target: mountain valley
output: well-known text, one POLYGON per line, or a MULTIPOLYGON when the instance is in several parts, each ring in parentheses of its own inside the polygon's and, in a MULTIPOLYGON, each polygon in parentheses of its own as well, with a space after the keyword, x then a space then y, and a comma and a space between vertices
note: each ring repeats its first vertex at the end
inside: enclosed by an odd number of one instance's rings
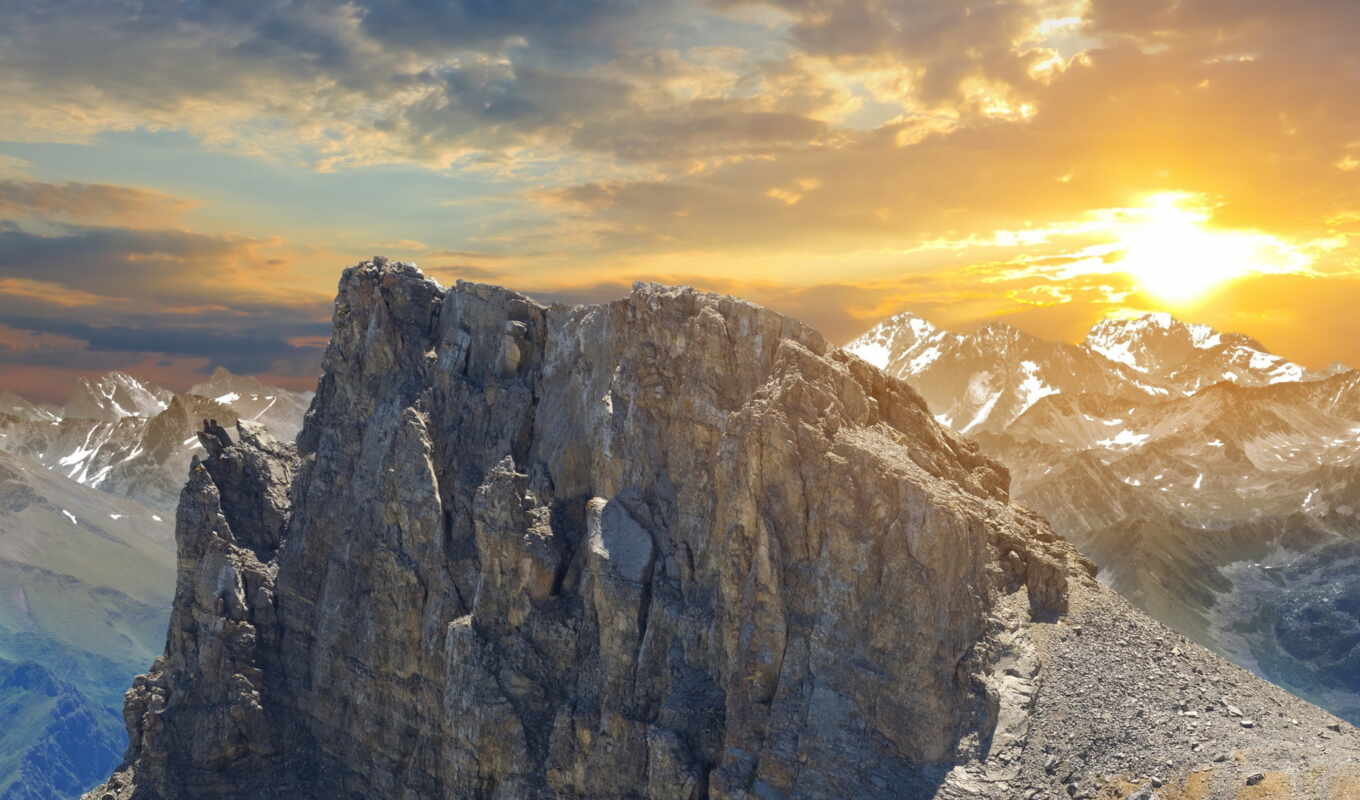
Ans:
POLYGON ((0 767, 0 798, 31 800, 74 797, 108 772, 126 744, 121 722, 122 697, 129 680, 161 652, 173 594, 176 557, 173 536, 176 506, 191 459, 204 451, 195 434, 203 418, 258 418, 288 434, 295 434, 310 396, 263 387, 257 381, 220 371, 188 393, 174 393, 119 372, 79 381, 63 407, 47 407, 11 394, 0 396, 0 657, 6 670, 0 721, 7 731, 0 767))

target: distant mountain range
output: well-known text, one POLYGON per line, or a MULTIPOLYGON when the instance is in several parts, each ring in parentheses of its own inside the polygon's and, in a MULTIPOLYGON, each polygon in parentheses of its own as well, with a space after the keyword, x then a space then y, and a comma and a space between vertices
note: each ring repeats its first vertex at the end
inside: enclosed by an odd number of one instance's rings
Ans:
POLYGON ((1274 354, 1250 337, 1183 323, 1164 313, 1101 322, 1080 346, 1044 340, 997 323, 968 334, 948 333, 911 313, 887 319, 845 348, 917 387, 940 422, 975 439, 1013 472, 1012 498, 1045 516, 1102 567, 1102 579, 1158 618, 1255 671, 1343 716, 1360 721, 1360 373, 1341 365, 1315 372, 1274 354))
POLYGON ((125 741, 121 720, 122 694, 131 678, 161 653, 173 593, 175 564, 174 514, 191 458, 203 450, 196 434, 206 417, 229 424, 240 418, 260 421, 283 438, 295 437, 311 396, 263 385, 257 380, 220 370, 188 392, 176 393, 119 371, 78 382, 62 407, 43 406, 11 393, 0 394, 0 729, 0 800, 72 797, 92 785, 120 758, 125 741))

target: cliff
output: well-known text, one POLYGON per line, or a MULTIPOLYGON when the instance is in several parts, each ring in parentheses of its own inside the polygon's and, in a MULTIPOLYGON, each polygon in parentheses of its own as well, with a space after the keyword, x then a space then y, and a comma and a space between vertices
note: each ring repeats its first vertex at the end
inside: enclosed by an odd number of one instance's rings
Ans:
MULTIPOLYGON (((1114 748, 1082 743, 1057 754, 1080 766, 1056 776, 1037 731, 1055 742, 1082 726, 1061 721, 1067 698, 1041 689, 1090 676, 1040 665, 1072 644, 1065 613, 1095 614, 1087 641, 1100 641, 1106 617, 1130 629, 1100 651, 1118 657, 1146 632, 1147 648, 1185 646, 1095 588, 1090 567, 1039 518, 1008 504, 1006 471, 936 424, 916 393, 796 322, 732 298, 646 284, 610 305, 547 308, 507 289, 464 283, 445 291, 411 266, 374 259, 344 272, 323 377, 295 448, 242 421, 232 433, 209 421, 200 436, 208 455, 193 465, 177 514, 178 581, 166 652, 126 696, 131 743, 124 766, 90 798, 711 798, 1009 796, 1030 785, 1072 786, 1118 755, 1132 777, 1151 772, 1114 748)), ((1125 712, 1108 699, 1094 711, 1106 720, 1125 712)))

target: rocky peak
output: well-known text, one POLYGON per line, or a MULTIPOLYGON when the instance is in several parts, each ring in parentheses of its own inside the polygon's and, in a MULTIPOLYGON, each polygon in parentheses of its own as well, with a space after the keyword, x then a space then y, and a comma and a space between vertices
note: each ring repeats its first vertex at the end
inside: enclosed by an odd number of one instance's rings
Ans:
POLYGON ((1150 313, 1134 318, 1111 318, 1096 324, 1087 335, 1084 345, 1101 356, 1155 379, 1177 383, 1176 377, 1185 372, 1186 365, 1196 361, 1220 364, 1245 357, 1244 367, 1259 370, 1267 367, 1266 361, 1283 362, 1252 337, 1241 334, 1220 332, 1207 325, 1185 323, 1166 313, 1150 313))
POLYGON ((193 466, 179 509, 180 573, 167 653, 128 695, 129 763, 103 790, 117 797, 376 796, 732 798, 751 795, 887 797, 940 781, 939 765, 983 757, 1003 700, 990 636, 1001 598, 1019 598, 1029 614, 1048 619, 1064 612, 1076 556, 1036 518, 1007 505, 1007 473, 937 425, 912 389, 832 347, 811 328, 750 303, 684 288, 639 284, 627 298, 601 306, 546 307, 504 288, 461 282, 446 291, 409 265, 374 259, 343 273, 319 390, 294 453, 242 421, 235 435, 210 421, 199 436, 208 455, 193 466))
POLYGON ((864 334, 846 345, 844 349, 881 369, 888 368, 890 364, 901 361, 909 354, 920 350, 925 345, 940 338, 940 330, 930 322, 910 312, 902 312, 880 322, 864 334))
POLYGON ((63 416, 69 418, 115 421, 128 417, 150 418, 164 410, 171 399, 171 393, 167 390, 119 371, 114 371, 95 378, 81 378, 63 411, 63 416))
POLYGON ((31 423, 50 423, 60 421, 60 416, 55 410, 33 402, 12 392, 4 391, 0 393, 0 417, 10 417, 20 422, 31 423))

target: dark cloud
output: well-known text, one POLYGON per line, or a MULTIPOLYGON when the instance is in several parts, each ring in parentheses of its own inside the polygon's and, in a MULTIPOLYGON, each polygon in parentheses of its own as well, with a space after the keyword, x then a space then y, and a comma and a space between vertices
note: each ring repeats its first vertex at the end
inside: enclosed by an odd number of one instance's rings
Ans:
MULTIPOLYGON (((320 348, 311 342, 328 334, 328 303, 318 294, 273 289, 271 279, 279 275, 279 260, 256 252, 262 242, 250 238, 203 234, 190 231, 56 225, 48 223, 40 233, 15 224, 0 229, 0 327, 33 334, 27 339, 0 340, 0 365, 64 369, 114 368, 150 358, 188 358, 246 373, 313 373, 319 363, 320 348)), ((99 196, 123 197, 122 192, 100 192, 99 196)))
POLYGON ((190 322, 152 313, 103 313, 98 323, 85 322, 79 313, 7 297, 0 291, 0 329, 26 334, 28 339, 0 337, 0 365, 51 368, 62 370, 106 370, 169 359, 191 360, 207 371, 220 365, 242 374, 316 375, 330 326, 325 322, 299 319, 294 309, 281 308, 244 315, 225 312, 195 315, 190 322))
POLYGON ((378 39, 400 46, 439 49, 496 45, 515 37, 522 37, 532 47, 565 52, 575 58, 586 57, 590 51, 609 47, 642 17, 656 17, 675 5, 668 0, 367 0, 361 4, 363 29, 378 39))
MULTIPOLYGON (((320 366, 320 348, 295 346, 287 340, 292 337, 259 330, 224 330, 219 328, 172 326, 162 324, 143 327, 115 326, 99 327, 68 319, 6 315, 4 324, 16 329, 63 336, 86 344, 89 353, 188 356, 207 358, 212 366, 224 366, 235 372, 249 374, 270 371, 282 363, 305 362, 313 366, 320 366)), ((29 350, 15 352, 16 363, 63 365, 69 354, 44 350, 29 350)), ((328 335, 330 326, 323 324, 300 326, 289 324, 278 326, 298 335, 328 335)))
POLYGON ((48 127, 62 137, 140 126, 184 128, 221 144, 277 149, 327 165, 401 160, 442 161, 476 150, 495 152, 548 140, 567 140, 576 124, 590 115, 616 113, 632 106, 630 82, 590 71, 630 44, 639 27, 673 13, 672 3, 599 0, 584 2, 419 2, 415 0, 222 2, 41 0, 0 8, 0 85, 30 128, 48 127), (290 126, 297 139, 279 139, 278 126, 290 126))
POLYGON ((809 116, 836 94, 776 59, 720 67, 695 63, 688 47, 703 42, 693 7, 668 0, 488 1, 434 2, 423 0, 267 0, 261 3, 44 0, 0 8, 0 99, 8 102, 25 128, 63 138, 89 138, 107 129, 183 128, 219 146, 276 152, 325 168, 380 162, 412 161, 445 165, 458 158, 506 157, 527 146, 595 151, 631 161, 671 161, 716 155, 761 154, 814 142, 824 136, 823 124, 809 116))
POLYGON ((219 236, 179 230, 149 230, 113 227, 59 226, 53 232, 34 232, 18 225, 0 230, 0 276, 56 284, 72 290, 143 302, 184 303, 217 303, 242 301, 278 269, 254 250, 264 242, 246 237, 219 236))

